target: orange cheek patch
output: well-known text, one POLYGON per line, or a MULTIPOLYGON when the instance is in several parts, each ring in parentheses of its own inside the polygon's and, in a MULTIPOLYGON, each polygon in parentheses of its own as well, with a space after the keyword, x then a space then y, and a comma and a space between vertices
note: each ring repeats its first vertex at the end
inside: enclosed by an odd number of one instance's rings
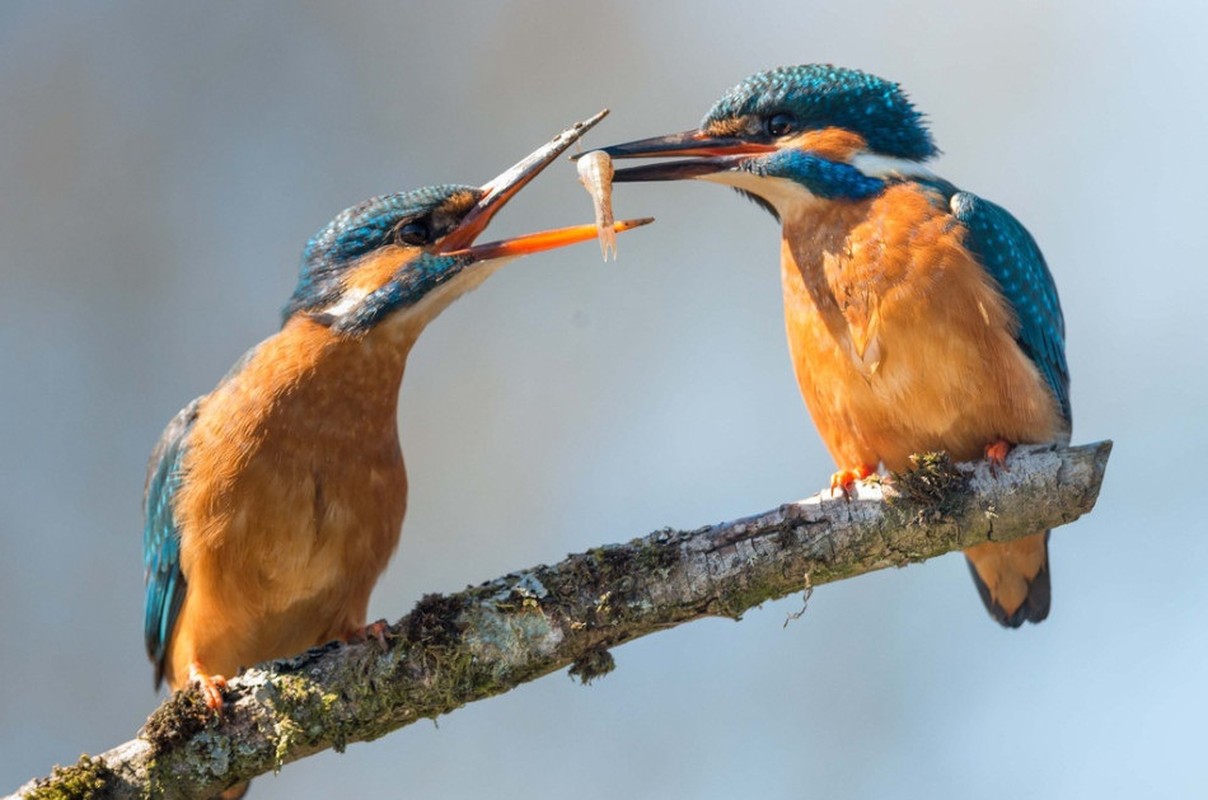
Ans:
POLYGON ((842 162, 849 162, 854 155, 866 149, 868 143, 858 134, 838 128, 826 128, 824 129, 807 131, 796 137, 790 139, 785 143, 789 146, 818 155, 831 161, 842 162))
POLYGON ((418 255, 419 248, 388 246, 368 254, 349 270, 344 282, 345 291, 371 292, 381 287, 394 276, 403 264, 418 255))

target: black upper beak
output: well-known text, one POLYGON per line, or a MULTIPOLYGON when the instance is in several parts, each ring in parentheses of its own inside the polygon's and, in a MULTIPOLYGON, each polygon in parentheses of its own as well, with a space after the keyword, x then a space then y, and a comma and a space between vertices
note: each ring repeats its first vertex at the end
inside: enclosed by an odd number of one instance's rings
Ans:
POLYGON ((775 146, 734 137, 715 136, 701 130, 692 130, 683 132, 648 138, 610 146, 600 149, 614 159, 631 158, 655 158, 688 156, 692 158, 617 170, 613 177, 614 182, 658 181, 689 179, 730 169, 752 156, 776 151, 775 146))

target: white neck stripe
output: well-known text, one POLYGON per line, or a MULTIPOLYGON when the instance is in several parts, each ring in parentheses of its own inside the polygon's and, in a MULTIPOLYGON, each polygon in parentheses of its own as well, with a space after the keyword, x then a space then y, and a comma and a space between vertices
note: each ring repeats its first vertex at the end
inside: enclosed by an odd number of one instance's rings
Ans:
POLYGON ((868 177, 875 178, 897 177, 935 179, 935 175, 929 168, 917 161, 871 153, 859 153, 852 157, 850 162, 852 166, 868 177))

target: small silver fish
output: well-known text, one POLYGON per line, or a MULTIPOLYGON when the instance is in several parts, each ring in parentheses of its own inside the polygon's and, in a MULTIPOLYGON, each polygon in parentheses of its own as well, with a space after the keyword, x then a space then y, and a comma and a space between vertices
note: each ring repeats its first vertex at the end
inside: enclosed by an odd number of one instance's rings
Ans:
POLYGON ((593 199, 595 220, 603 258, 607 262, 610 252, 615 262, 617 253, 613 213, 611 202, 613 170, 611 158, 602 151, 591 151, 578 158, 577 165, 579 179, 593 199))

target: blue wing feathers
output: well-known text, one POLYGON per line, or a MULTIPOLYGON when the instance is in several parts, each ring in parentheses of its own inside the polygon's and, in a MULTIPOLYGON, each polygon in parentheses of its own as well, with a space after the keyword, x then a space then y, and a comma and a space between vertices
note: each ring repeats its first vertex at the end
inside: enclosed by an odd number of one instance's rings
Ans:
POLYGON ((180 566, 180 532, 174 516, 173 506, 176 493, 180 486, 182 465, 187 437, 196 419, 200 400, 194 400, 169 423, 154 450, 149 463, 145 491, 143 545, 146 587, 144 630, 147 653, 155 665, 155 683, 157 688, 162 681, 167 645, 186 592, 186 582, 180 566))
POLYGON ((1011 214, 1001 207, 967 192, 956 192, 949 200, 953 215, 966 229, 965 245, 995 279, 1019 320, 1018 344, 1035 364, 1059 402, 1066 422, 1071 420, 1069 393, 1069 373, 1065 353, 1064 321, 1055 283, 1037 244, 1030 234, 1011 214))

